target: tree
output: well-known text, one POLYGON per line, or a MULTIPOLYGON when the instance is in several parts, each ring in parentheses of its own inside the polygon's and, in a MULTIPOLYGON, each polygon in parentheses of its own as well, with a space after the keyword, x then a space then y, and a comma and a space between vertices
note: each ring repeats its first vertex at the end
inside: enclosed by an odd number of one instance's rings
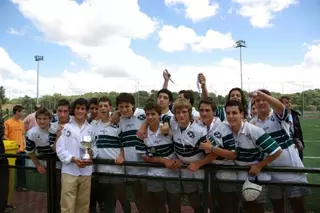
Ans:
POLYGON ((0 86, 0 109, 2 105, 8 102, 8 99, 5 94, 5 88, 2 86, 0 86))

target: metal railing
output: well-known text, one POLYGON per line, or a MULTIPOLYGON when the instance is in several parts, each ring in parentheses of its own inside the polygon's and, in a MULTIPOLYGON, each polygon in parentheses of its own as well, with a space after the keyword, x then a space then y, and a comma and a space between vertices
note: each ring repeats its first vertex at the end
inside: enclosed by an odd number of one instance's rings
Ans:
MULTIPOLYGON (((243 184, 243 181, 239 180, 222 180, 216 179, 212 182, 210 182, 210 175, 214 174, 218 171, 224 170, 227 171, 249 171, 250 167, 246 166, 237 166, 217 165, 209 164, 211 165, 206 165, 201 168, 205 174, 203 179, 198 179, 182 178, 180 173, 179 177, 158 177, 143 175, 119 174, 108 174, 95 172, 96 175, 104 175, 131 178, 148 179, 167 180, 186 181, 201 182, 203 186, 203 206, 204 212, 208 213, 209 203, 208 204, 210 193, 209 184, 214 185, 220 183, 239 184, 243 184)), ((47 213, 54 213, 58 212, 56 202, 57 198, 56 183, 56 163, 58 158, 54 156, 39 156, 38 159, 41 160, 46 161, 46 168, 47 172, 46 177, 47 205, 47 213)), ((270 172, 293 173, 299 173, 318 174, 320 177, 320 168, 303 168, 281 167, 266 167, 261 171, 270 172)), ((306 183, 286 182, 282 182, 260 181, 261 184, 266 185, 298 186, 302 186, 316 188, 320 188, 320 183, 306 183)), ((163 164, 157 164, 142 162, 124 162, 124 166, 148 167, 155 168, 153 167, 164 168, 163 164)), ((114 160, 98 159, 94 159, 93 162, 98 165, 115 165, 114 160)), ((35 167, 25 166, 19 166, 9 165, 8 168, 13 168, 31 170, 35 170, 35 167)), ((13 158, 17 158, 19 156, 14 154, 0 154, 0 157, 13 158)), ((320 203, 318 208, 309 212, 320 212, 320 203)), ((19 158, 29 159, 28 155, 22 156, 20 154, 19 158)), ((183 165, 181 169, 186 169, 188 165, 183 165)), ((4 167, 4 165, 0 165, 0 167, 4 167)), ((211 197, 211 199, 215 199, 215 197, 211 197)), ((320 199, 320 193, 319 195, 319 201, 320 199)))

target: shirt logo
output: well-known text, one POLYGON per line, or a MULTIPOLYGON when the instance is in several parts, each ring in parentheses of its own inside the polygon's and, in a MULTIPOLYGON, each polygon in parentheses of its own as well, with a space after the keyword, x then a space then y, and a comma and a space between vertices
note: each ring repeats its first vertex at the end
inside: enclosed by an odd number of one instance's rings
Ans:
POLYGON ((71 132, 68 130, 66 130, 66 135, 65 133, 66 137, 70 137, 71 136, 71 132))
POLYGON ((249 140, 253 140, 252 139, 250 134, 246 134, 246 136, 249 140))
POLYGON ((219 132, 215 132, 214 135, 215 137, 220 138, 222 137, 221 133, 219 132))
POLYGON ((187 135, 191 138, 195 138, 195 136, 193 132, 192 131, 188 131, 190 132, 187 132, 187 135))
POLYGON ((142 114, 143 115, 139 115, 137 118, 140 120, 145 120, 146 118, 146 116, 142 114))
POLYGON ((271 116, 271 121, 275 122, 273 121, 275 121, 274 116, 271 116))
POLYGON ((135 126, 134 125, 134 124, 128 124, 127 123, 126 128, 130 129, 135 126))

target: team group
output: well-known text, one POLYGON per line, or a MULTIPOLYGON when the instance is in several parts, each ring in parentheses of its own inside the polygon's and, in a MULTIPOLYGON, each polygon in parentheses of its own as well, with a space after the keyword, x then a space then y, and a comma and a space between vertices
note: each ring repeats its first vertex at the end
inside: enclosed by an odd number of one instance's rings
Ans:
MULTIPOLYGON (((37 125, 28 130, 26 136, 26 150, 39 172, 45 174, 47 169, 37 158, 36 153, 40 155, 57 155, 61 162, 57 163, 57 168, 61 168, 61 177, 59 176, 60 201, 59 206, 60 213, 80 213, 95 212, 97 202, 101 212, 114 212, 117 199, 124 212, 132 212, 127 193, 127 187, 130 183, 135 204, 140 213, 166 213, 168 208, 170 213, 181 212, 180 197, 181 191, 188 195, 188 200, 195 213, 203 212, 202 186, 199 182, 145 179, 136 177, 128 178, 109 174, 144 175, 162 177, 178 177, 200 179, 204 177, 204 172, 199 168, 210 163, 227 165, 250 166, 249 172, 219 171, 210 179, 242 180, 245 184, 241 185, 221 183, 212 185, 210 190, 218 203, 209 202, 211 208, 219 208, 218 212, 227 213, 237 213, 241 211, 248 213, 263 213, 266 201, 271 200, 274 213, 285 213, 285 202, 287 198, 294 213, 306 213, 305 197, 311 193, 309 188, 300 186, 258 185, 258 181, 269 181, 307 183, 306 173, 269 173, 260 170, 267 166, 304 167, 299 155, 300 146, 294 141, 290 108, 285 107, 283 100, 290 101, 288 97, 280 100, 271 96, 269 91, 262 89, 249 94, 251 102, 249 111, 245 95, 239 87, 231 89, 224 107, 217 106, 208 95, 205 76, 201 73, 198 78, 201 91, 201 99, 196 111, 194 105, 194 93, 189 90, 180 90, 178 99, 174 101, 172 93, 168 88, 170 74, 165 71, 163 88, 158 92, 156 101, 149 100, 143 110, 135 106, 135 99, 130 93, 121 93, 116 97, 115 111, 109 97, 94 98, 89 101, 83 98, 76 99, 71 106, 68 100, 59 100, 56 108, 58 121, 52 123, 52 113, 43 107, 34 112, 37 125), (91 137, 93 142, 90 151, 92 158, 114 160, 116 165, 92 165, 92 160, 82 160, 83 150, 79 145, 87 135, 91 137), (122 166, 124 161, 146 162, 163 164, 164 168, 122 166), (98 176, 92 177, 93 172, 99 172, 98 176), (180 168, 186 163, 187 167, 180 168)), ((13 111, 18 114, 24 109, 20 106, 16 106, 13 111)))

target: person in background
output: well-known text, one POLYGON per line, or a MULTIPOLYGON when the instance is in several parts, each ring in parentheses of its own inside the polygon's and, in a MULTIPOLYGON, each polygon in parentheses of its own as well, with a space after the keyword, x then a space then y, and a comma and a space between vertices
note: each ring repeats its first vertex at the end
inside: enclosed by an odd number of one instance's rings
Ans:
MULTIPOLYGON (((9 212, 13 210, 15 208, 10 206, 7 205, 7 201, 9 190, 9 174, 8 159, 5 157, 0 156, 0 190, 0 212, 9 212)), ((3 141, 4 133, 5 129, 4 126, 4 122, 2 116, 0 118, 0 154, 4 154, 5 152, 5 147, 3 141)))
MULTIPOLYGON (((25 131, 23 122, 21 121, 21 117, 22 117, 24 113, 24 109, 22 105, 17 105, 13 107, 13 117, 9 119, 5 122, 5 138, 9 140, 15 141, 18 145, 19 147, 17 151, 17 155, 24 155, 26 153, 25 150, 25 131)), ((26 173, 24 169, 17 169, 17 191, 27 191, 26 184, 26 173)), ((26 162, 25 157, 21 157, 17 156, 15 164, 17 166, 25 166, 26 162)))
POLYGON ((251 114, 251 118, 255 117, 259 114, 258 113, 254 100, 252 103, 251 101, 251 112, 250 110, 251 114))
POLYGON ((88 118, 88 122, 91 123, 91 121, 95 120, 96 118, 97 120, 98 114, 98 109, 99 107, 98 102, 98 98, 91 98, 89 102, 89 112, 87 118, 88 118))
POLYGON ((292 109, 291 98, 288 96, 281 96, 280 99, 279 99, 289 112, 290 130, 293 137, 294 143, 295 143, 297 147, 299 152, 299 156, 302 162, 303 158, 303 150, 305 146, 305 144, 303 138, 303 134, 300 122, 300 120, 299 116, 301 116, 301 114, 297 111, 292 109))
POLYGON ((36 105, 34 109, 34 112, 30 114, 23 120, 25 131, 28 131, 33 127, 38 125, 36 119, 36 115, 35 117, 36 111, 38 111, 41 107, 41 105, 36 105))

